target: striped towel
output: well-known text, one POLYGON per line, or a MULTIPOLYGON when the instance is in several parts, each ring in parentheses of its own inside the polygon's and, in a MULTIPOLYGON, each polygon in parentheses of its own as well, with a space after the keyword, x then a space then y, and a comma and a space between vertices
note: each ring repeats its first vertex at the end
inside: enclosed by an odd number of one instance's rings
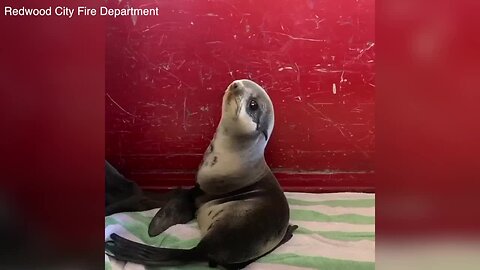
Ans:
MULTIPOLYGON (((330 193, 318 194, 285 192, 290 206, 290 223, 299 226, 291 240, 278 248, 268 255, 249 265, 246 269, 268 270, 273 269, 277 270, 290 269, 296 270, 305 269, 375 269, 375 195, 362 193, 330 193)), ((159 209, 155 209, 142 212, 118 213, 105 218, 105 240, 112 233, 116 233, 128 239, 154 246, 173 248, 191 248, 198 244, 201 236, 196 221, 192 221, 186 224, 172 226, 160 235, 153 238, 149 237, 147 231, 149 222, 159 209)), ((131 270, 145 269, 145 267, 137 264, 120 262, 105 255, 105 269, 112 270, 120 269, 131 270)), ((176 269, 211 270, 206 263, 196 263, 183 266, 161 267, 170 270, 176 269)), ((148 269, 160 269, 160 267, 148 267, 148 269)))

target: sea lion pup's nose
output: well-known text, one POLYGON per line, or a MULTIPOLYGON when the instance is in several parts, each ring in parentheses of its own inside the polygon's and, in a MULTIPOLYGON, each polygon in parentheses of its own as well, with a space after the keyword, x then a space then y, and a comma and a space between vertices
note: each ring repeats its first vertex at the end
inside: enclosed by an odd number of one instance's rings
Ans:
POLYGON ((230 86, 228 89, 228 91, 234 94, 237 94, 241 92, 242 86, 240 82, 236 81, 234 81, 230 86))

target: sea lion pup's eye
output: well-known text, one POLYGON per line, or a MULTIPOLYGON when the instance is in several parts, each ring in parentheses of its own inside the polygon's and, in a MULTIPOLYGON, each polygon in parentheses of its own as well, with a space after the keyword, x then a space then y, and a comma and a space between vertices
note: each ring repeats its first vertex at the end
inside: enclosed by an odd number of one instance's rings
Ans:
POLYGON ((248 104, 250 110, 254 111, 258 110, 259 107, 257 101, 255 99, 251 99, 249 102, 249 106, 248 104))

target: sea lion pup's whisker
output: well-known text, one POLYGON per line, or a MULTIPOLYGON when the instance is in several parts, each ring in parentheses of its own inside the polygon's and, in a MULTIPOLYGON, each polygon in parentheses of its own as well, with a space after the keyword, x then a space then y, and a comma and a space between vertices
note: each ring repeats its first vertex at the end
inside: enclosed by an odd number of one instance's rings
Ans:
POLYGON ((150 265, 171 265, 178 262, 203 261, 227 267, 243 267, 268 253, 291 238, 295 227, 289 225, 289 207, 285 196, 264 158, 264 151, 274 127, 274 114, 273 105, 265 90, 257 84, 249 80, 236 80, 228 87, 224 94, 222 106, 222 116, 214 136, 203 157, 204 166, 199 166, 195 187, 191 190, 174 195, 155 216, 149 227, 149 232, 160 233, 170 226, 190 221, 194 211, 203 237, 197 246, 187 250, 152 247, 134 242, 112 233, 112 243, 106 243, 105 249, 113 254, 117 259, 150 265))

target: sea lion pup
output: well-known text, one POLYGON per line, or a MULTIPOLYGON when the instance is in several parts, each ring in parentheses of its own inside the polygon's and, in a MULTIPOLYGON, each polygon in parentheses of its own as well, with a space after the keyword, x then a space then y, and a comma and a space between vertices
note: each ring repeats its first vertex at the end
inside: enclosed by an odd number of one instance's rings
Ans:
POLYGON ((229 269, 239 269, 268 253, 291 238, 296 226, 289 226, 289 207, 285 196, 275 177, 264 159, 264 150, 273 130, 274 122, 274 111, 272 102, 264 89, 251 80, 236 80, 229 85, 223 97, 222 116, 213 139, 206 151, 196 177, 196 186, 189 190, 181 190, 153 218, 149 228, 149 235, 157 235, 172 225, 187 222, 196 215, 202 238, 197 246, 189 250, 152 247, 130 241, 115 234, 110 235, 111 240, 106 242, 105 247, 107 253, 117 259, 147 265, 170 265, 195 261, 208 261, 211 266, 221 265, 229 269))

